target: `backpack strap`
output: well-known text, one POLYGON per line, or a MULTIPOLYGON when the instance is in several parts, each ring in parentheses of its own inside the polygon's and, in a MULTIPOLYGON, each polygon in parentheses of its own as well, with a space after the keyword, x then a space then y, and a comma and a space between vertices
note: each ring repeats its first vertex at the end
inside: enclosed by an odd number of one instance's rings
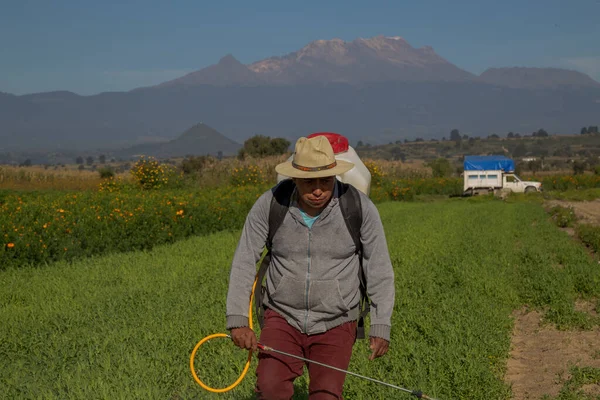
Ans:
POLYGON ((255 294, 255 313, 260 326, 262 329, 264 320, 263 315, 264 311, 262 303, 264 294, 266 290, 263 284, 264 279, 271 260, 271 253, 272 243, 275 233, 281 225, 289 208, 292 193, 295 188, 294 182, 290 179, 286 179, 279 183, 273 190, 273 197, 270 204, 269 219, 269 231, 266 244, 267 251, 260 265, 257 275, 257 287, 260 288, 258 295, 255 294))
POLYGON ((339 198, 340 206, 344 220, 351 235, 354 242, 357 253, 362 251, 362 246, 360 238, 360 232, 362 224, 362 214, 361 199, 357 189, 352 185, 343 183, 338 181, 339 198))
POLYGON ((349 231, 354 241, 356 250, 359 257, 359 277, 361 296, 359 304, 360 311, 357 323, 357 339, 364 339, 365 335, 364 320, 370 309, 367 291, 366 277, 364 272, 362 258, 362 246, 360 234, 362 223, 362 207, 360 195, 355 187, 349 184, 338 182, 340 205, 344 220, 349 231))

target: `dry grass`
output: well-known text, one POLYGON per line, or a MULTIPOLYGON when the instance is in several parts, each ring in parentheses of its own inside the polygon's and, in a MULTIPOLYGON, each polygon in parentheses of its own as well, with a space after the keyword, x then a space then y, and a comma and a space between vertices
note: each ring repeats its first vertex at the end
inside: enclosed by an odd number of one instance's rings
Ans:
MULTIPOLYGON (((38 166, 23 167, 5 166, 0 166, 0 189, 25 190, 47 190, 51 189, 70 190, 81 190, 96 189, 101 181, 100 174, 96 171, 84 170, 80 171, 75 168, 66 167, 55 169, 48 169, 38 166)), ((131 179, 129 172, 115 175, 125 180, 131 179)))
POLYGON ((366 159, 361 159, 365 164, 372 163, 378 166, 386 177, 399 178, 412 178, 431 177, 431 168, 427 167, 425 160, 408 160, 407 162, 395 161, 390 161, 378 159, 372 159, 364 158, 366 159))
MULTIPOLYGON (((289 154, 285 155, 268 157, 260 159, 247 158, 246 160, 239 160, 234 158, 221 161, 211 160, 197 176, 197 179, 202 180, 203 185, 209 186, 213 186, 217 185, 230 177, 234 169, 246 168, 251 166, 255 166, 264 171, 268 171, 269 175, 269 179, 275 182, 276 178, 275 166, 288 158, 289 154)), ((378 166, 385 176, 399 178, 431 177, 431 169, 425 166, 425 161, 417 160, 407 162, 370 159, 361 159, 365 164, 372 163, 378 166)))
MULTIPOLYGON (((76 165, 66 165, 65 167, 53 168, 46 168, 39 166, 20 167, 10 166, 0 166, 0 189, 19 190, 49 190, 53 189, 64 190, 82 190, 97 189, 102 180, 98 171, 84 170, 78 170, 76 165)), ((209 158, 203 168, 189 178, 200 187, 217 187, 229 182, 233 170, 252 166, 256 166, 264 171, 268 171, 268 180, 276 182, 275 166, 287 159, 290 155, 284 155, 258 159, 248 158, 242 161, 235 158, 229 158, 219 161, 213 158, 209 158)), ((132 181, 133 177, 129 171, 114 175, 126 182, 132 181)), ((176 164, 180 166, 181 160, 176 160, 176 164)))
MULTIPOLYGON (((76 165, 67 165, 63 167, 46 168, 39 166, 20 167, 10 166, 0 166, 0 189, 25 190, 83 190, 96 189, 102 180, 98 171, 84 170, 78 170, 76 165)), ((189 179, 196 185, 204 187, 213 187, 220 186, 229 181, 234 170, 257 166, 261 171, 267 171, 267 179, 271 182, 276 182, 275 166, 288 159, 289 154, 269 157, 259 159, 249 158, 242 160, 235 158, 228 158, 220 161, 214 158, 207 158, 206 163, 201 170, 195 172, 189 179)), ((364 159, 365 164, 372 162, 388 177, 401 178, 430 177, 431 171, 422 160, 412 160, 407 162, 364 159)), ((131 181, 132 177, 129 171, 114 175, 125 181, 131 181)), ((179 166, 182 160, 178 159, 174 162, 179 166)))
MULTIPOLYGON (((12 166, 0 166, 0 189, 27 190, 48 190, 52 189, 67 190, 79 190, 96 189, 102 180, 98 171, 86 170, 78 170, 77 164, 60 167, 45 168, 41 166, 18 167, 12 166)), ((248 157, 244 161, 236 158, 227 158, 220 161, 215 158, 208 157, 203 167, 188 177, 195 185, 205 187, 216 187, 230 181, 232 171, 250 167, 257 167, 263 171, 267 171, 267 179, 271 182, 276 182, 275 166, 289 158, 289 154, 274 156, 256 159, 248 157)), ((425 178, 431 176, 431 169, 426 166, 424 160, 410 160, 406 162, 364 158, 362 161, 367 164, 377 165, 386 177, 395 178, 425 178)), ((114 175, 125 181, 131 181, 132 177, 129 171, 114 175)), ((175 159, 174 162, 177 166, 181 165, 182 159, 175 159)))
POLYGON ((276 182, 276 177, 275 166, 288 159, 289 155, 267 157, 260 159, 247 158, 243 161, 236 158, 230 158, 220 161, 210 158, 205 166, 194 174, 192 179, 200 186, 207 187, 212 187, 219 186, 226 182, 229 182, 233 171, 236 169, 241 169, 251 167, 257 167, 263 171, 268 171, 267 179, 271 182, 276 182))

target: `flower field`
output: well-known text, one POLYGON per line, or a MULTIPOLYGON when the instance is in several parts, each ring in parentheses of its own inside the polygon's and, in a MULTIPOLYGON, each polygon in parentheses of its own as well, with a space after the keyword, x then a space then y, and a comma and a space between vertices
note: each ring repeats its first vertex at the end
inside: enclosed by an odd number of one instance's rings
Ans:
POLYGON ((562 191, 574 189, 580 190, 583 189, 587 189, 600 188, 600 175, 594 175, 588 174, 586 175, 570 175, 548 176, 543 177, 541 181, 545 190, 553 190, 562 191))
POLYGON ((202 235, 222 230, 239 228, 252 204, 268 187, 251 185, 236 187, 226 187, 210 190, 112 190, 112 186, 104 184, 101 191, 66 192, 62 191, 40 192, 0 192, 0 230, 2 234, 0 250, 0 269, 13 266, 18 267, 107 253, 148 249, 160 243, 171 243, 179 239, 193 235, 202 235))
MULTIPOLYGON (((168 185, 167 174, 149 161, 144 162, 151 165, 150 173, 139 167, 133 170, 137 185, 119 178, 102 181, 95 190, 69 191, 60 190, 30 191, 0 190, 0 268, 31 265, 107 253, 148 249, 158 244, 169 243, 188 236, 205 234, 225 229, 236 229, 242 226, 246 214, 256 199, 274 183, 260 166, 240 166, 233 169, 229 181, 212 188, 168 185)), ((372 184, 371 198, 377 203, 388 201, 411 201, 423 196, 461 196, 463 186, 461 178, 436 178, 408 177, 400 179, 386 175, 372 162, 369 167, 376 178, 372 184)), ((591 192, 600 186, 600 178, 593 175, 579 176, 556 176, 544 178, 544 189, 552 192, 554 197, 560 198, 561 193, 575 193, 571 196, 598 196, 591 192)), ((170 171, 171 181, 174 174, 170 171)))

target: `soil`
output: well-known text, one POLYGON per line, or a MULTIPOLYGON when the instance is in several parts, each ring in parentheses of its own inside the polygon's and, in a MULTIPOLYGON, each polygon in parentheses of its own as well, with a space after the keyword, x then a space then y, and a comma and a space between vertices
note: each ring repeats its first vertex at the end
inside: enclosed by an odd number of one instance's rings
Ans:
MULTIPOLYGON (((583 367, 587 366, 600 368, 600 327, 590 331, 559 331, 551 326, 542 326, 541 321, 541 312, 521 310, 515 313, 516 318, 512 338, 510 358, 507 364, 505 379, 512 387, 513 399, 518 400, 539 400, 545 395, 556 397, 565 381, 569 379, 569 369, 573 366, 583 367)), ((586 385, 582 389, 587 395, 600 394, 600 385, 586 385)), ((581 309, 593 308, 592 304, 584 304, 581 309)))
MULTIPOLYGON (((590 331, 558 331, 555 327, 541 324, 541 313, 524 309, 514 312, 515 321, 511 343, 511 351, 507 366, 505 381, 512 386, 513 400, 539 400, 545 395, 557 397, 565 381, 569 379, 569 371, 572 366, 600 368, 600 326, 590 331)), ((552 200, 547 203, 548 207, 559 205, 565 207, 573 207, 580 223, 600 225, 600 200, 585 202, 572 202, 552 200)), ((576 309, 597 317, 599 310, 595 309, 595 302, 585 302, 581 301, 576 303, 576 309)), ((581 390, 588 395, 600 395, 600 384, 582 386, 581 390)), ((573 229, 566 228, 567 233, 573 235, 573 229)))
POLYGON ((592 201, 584 201, 580 202, 556 200, 551 200, 546 202, 547 207, 560 206, 567 208, 572 207, 574 211, 578 218, 578 222, 583 223, 598 225, 600 225, 600 198, 592 201))

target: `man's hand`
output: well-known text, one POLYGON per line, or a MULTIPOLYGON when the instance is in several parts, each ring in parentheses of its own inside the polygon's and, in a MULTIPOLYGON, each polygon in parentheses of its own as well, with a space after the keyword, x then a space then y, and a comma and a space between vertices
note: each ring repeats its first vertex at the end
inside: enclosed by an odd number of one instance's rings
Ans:
POLYGON ((368 360, 373 360, 386 354, 389 348, 389 342, 384 339, 377 337, 370 337, 370 348, 372 351, 372 353, 368 360))
POLYGON ((249 327, 231 328, 231 337, 235 345, 243 349, 251 350, 255 352, 257 351, 257 339, 255 333, 249 327))

